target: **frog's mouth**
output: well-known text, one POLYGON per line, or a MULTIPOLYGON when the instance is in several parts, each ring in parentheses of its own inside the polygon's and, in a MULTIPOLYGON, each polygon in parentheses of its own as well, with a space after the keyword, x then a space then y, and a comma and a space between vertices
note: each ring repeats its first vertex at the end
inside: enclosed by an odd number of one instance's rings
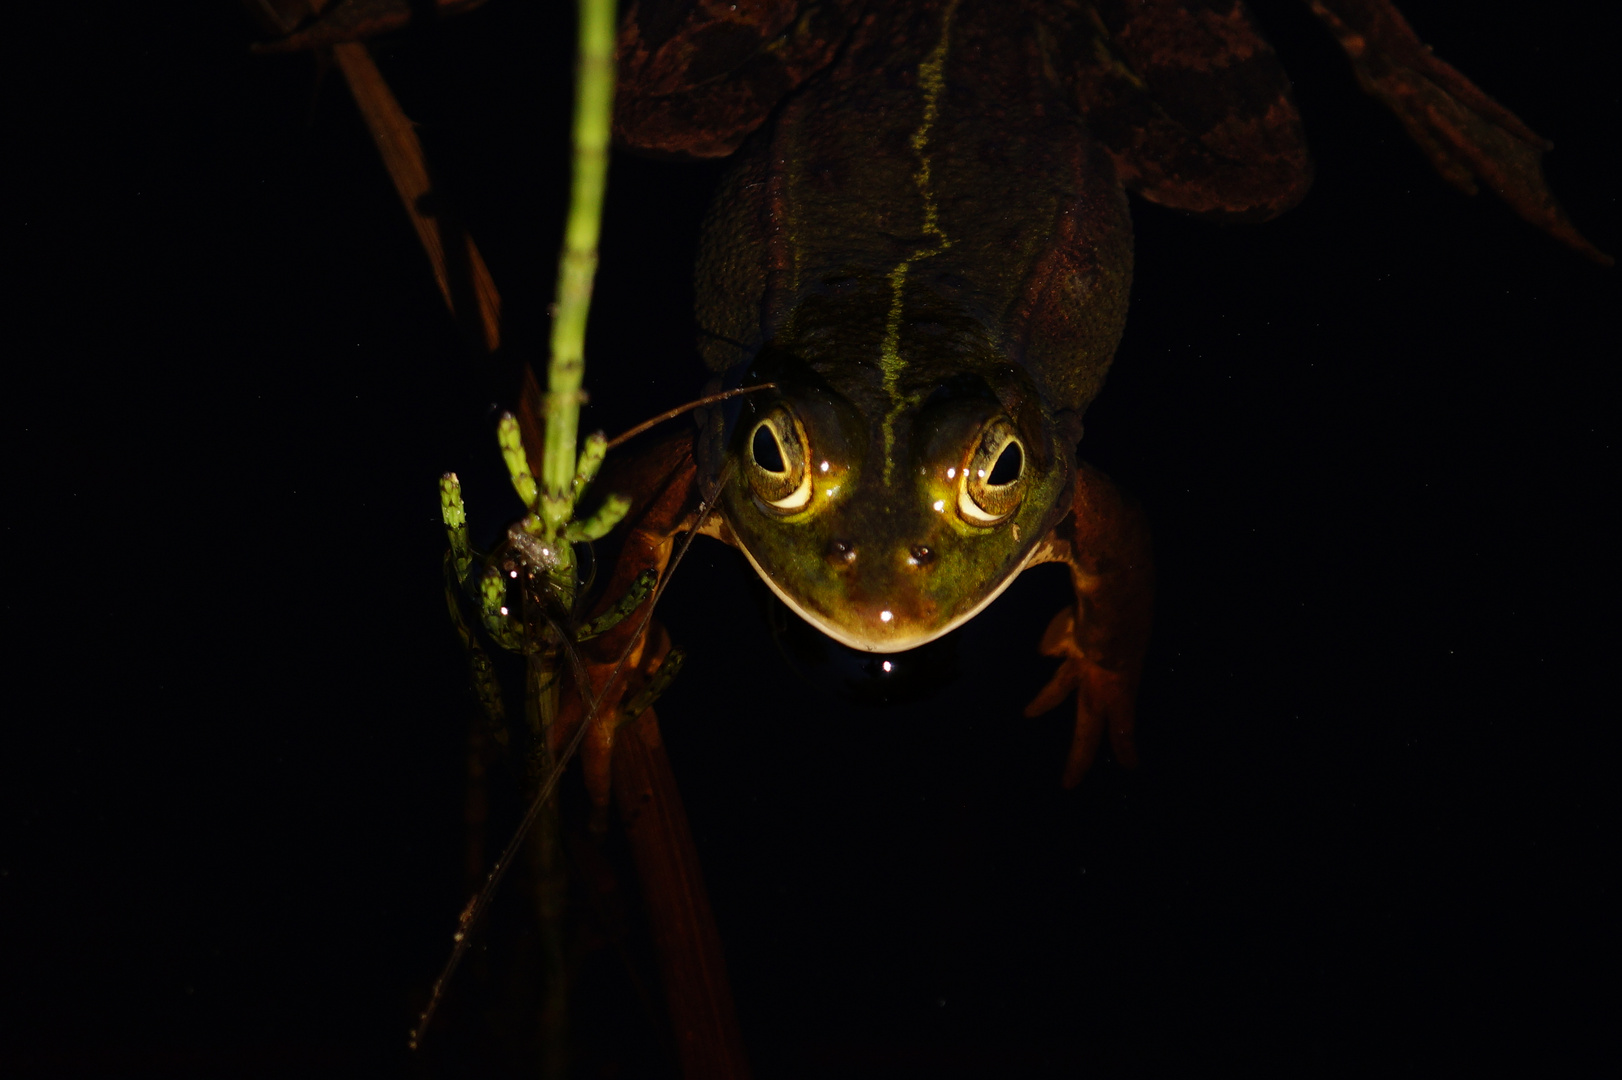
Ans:
POLYGON ((764 568, 744 543, 738 546, 761 579, 790 610, 824 634, 849 648, 874 653, 897 653, 917 648, 944 636, 971 619, 997 599, 1037 555, 1036 546, 1018 563, 972 607, 959 611, 942 622, 937 622, 919 610, 911 597, 906 603, 900 598, 844 605, 841 619, 814 609, 786 589, 764 568))

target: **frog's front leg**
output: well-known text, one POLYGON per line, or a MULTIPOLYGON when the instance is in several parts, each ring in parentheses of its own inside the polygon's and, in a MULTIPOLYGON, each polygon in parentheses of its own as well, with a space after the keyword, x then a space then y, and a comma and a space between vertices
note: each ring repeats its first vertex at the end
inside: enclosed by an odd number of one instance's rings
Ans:
MULTIPOLYGON (((693 527, 698 498, 691 435, 684 433, 638 452, 610 457, 595 485, 600 491, 624 494, 632 504, 622 524, 612 535, 621 539, 608 567, 607 580, 582 627, 588 627, 624 599, 645 592, 646 573, 662 576, 670 561, 677 534, 693 527)), ((583 770, 594 804, 605 807, 609 799, 615 734, 620 723, 635 718, 622 707, 655 683, 671 649, 668 635, 649 618, 647 598, 605 631, 576 645, 580 663, 571 676, 573 690, 565 696, 552 740, 560 748, 589 714, 591 726, 581 747, 583 770)))
POLYGON ((1040 644, 1042 653, 1062 659, 1058 671, 1025 710, 1025 716, 1037 716, 1059 706, 1074 690, 1076 698, 1075 730, 1062 780, 1067 788, 1076 785, 1091 764, 1106 727, 1116 759, 1128 768, 1137 761, 1133 737, 1135 698, 1152 622, 1153 572, 1149 531, 1144 516, 1103 473, 1081 462, 1077 470, 1071 510, 1037 548, 1030 563, 1061 562, 1069 566, 1077 601, 1054 616, 1040 644))
MULTIPOLYGON (((642 886, 666 992, 671 1031, 684 1076, 723 1079, 749 1076, 721 946, 691 833, 650 702, 680 660, 666 632, 650 616, 651 596, 601 633, 577 644, 580 663, 565 694, 552 738, 560 748, 589 714, 591 727, 581 743, 583 774, 595 807, 606 809, 613 784, 642 886)), ((627 496, 632 506, 608 540, 618 539, 617 549, 605 553, 608 578, 582 626, 591 625, 628 595, 634 597, 649 570, 663 578, 678 550, 680 532, 697 531, 725 539, 719 519, 701 514, 692 433, 686 432, 630 451, 612 451, 595 483, 597 490, 627 496)), ((535 427, 534 396, 529 395, 521 413, 535 427)))

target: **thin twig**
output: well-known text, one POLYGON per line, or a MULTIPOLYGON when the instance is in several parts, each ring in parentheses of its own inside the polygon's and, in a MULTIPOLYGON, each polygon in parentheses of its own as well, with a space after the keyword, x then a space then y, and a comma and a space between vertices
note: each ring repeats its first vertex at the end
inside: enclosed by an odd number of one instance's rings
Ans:
POLYGON ((777 383, 768 382, 747 387, 722 392, 704 397, 667 411, 636 425, 608 442, 606 446, 606 450, 612 450, 640 434, 664 422, 691 410, 739 396, 767 389, 776 389, 777 383))

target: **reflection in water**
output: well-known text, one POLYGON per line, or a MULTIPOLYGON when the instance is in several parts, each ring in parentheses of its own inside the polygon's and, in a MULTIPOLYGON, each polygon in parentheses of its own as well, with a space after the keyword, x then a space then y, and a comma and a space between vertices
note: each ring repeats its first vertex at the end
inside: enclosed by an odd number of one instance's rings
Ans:
POLYGON ((754 596, 761 606, 778 651, 803 684, 821 694, 843 704, 887 706, 928 700, 958 676, 958 630, 915 649, 898 653, 877 654, 851 648, 831 639, 794 614, 752 574, 754 596))

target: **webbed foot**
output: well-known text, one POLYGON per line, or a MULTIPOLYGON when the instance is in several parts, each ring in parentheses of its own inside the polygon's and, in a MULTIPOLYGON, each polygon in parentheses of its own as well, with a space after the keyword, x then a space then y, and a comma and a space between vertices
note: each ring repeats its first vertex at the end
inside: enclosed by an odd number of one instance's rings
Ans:
POLYGON ((1106 729, 1116 758, 1126 768, 1137 764, 1134 741, 1135 697, 1148 641, 1152 615, 1153 573, 1147 524, 1140 510, 1126 500, 1105 474, 1079 462, 1071 511, 1045 540, 1033 562, 1064 562, 1070 569, 1077 602, 1056 614, 1042 637, 1040 652, 1061 659, 1060 667, 1023 713, 1031 718, 1057 708, 1073 691, 1076 697, 1075 729, 1063 775, 1064 786, 1073 788, 1091 765, 1106 729))
POLYGON ((1134 767, 1137 761, 1133 733, 1138 670, 1109 670, 1090 656, 1076 633, 1076 608, 1071 606, 1058 612, 1049 624, 1039 647, 1041 654, 1062 660, 1049 682, 1024 709, 1025 717, 1036 717, 1057 708, 1074 691, 1076 698, 1076 715, 1074 731, 1063 774, 1064 787, 1074 787, 1092 764, 1104 732, 1107 728, 1115 758, 1124 767, 1134 767))

